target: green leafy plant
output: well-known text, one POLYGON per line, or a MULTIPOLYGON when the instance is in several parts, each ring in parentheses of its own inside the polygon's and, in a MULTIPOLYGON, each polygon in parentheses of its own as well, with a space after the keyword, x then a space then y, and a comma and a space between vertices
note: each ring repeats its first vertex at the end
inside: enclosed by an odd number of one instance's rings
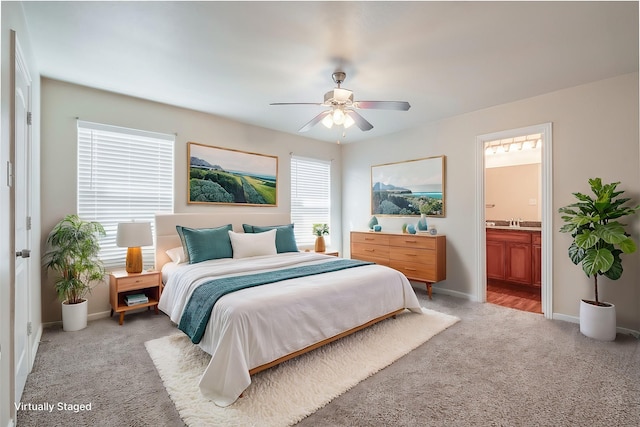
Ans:
POLYGON ((98 237, 106 235, 103 226, 97 222, 84 221, 74 214, 67 216, 56 225, 49 234, 46 242, 48 246, 47 250, 43 257, 46 268, 57 272, 59 276, 56 280, 55 287, 58 297, 62 301, 66 300, 68 304, 77 304, 83 302, 86 295, 91 291, 92 287, 103 279, 105 272, 103 264, 97 257, 100 248, 98 237))
POLYGON ((593 178, 588 180, 595 197, 579 193, 572 193, 579 201, 559 209, 565 223, 559 231, 572 234, 573 241, 568 250, 569 259, 576 265, 581 264, 583 270, 587 276, 594 278, 595 301, 596 305, 603 305, 598 299, 598 276, 603 275, 612 280, 616 280, 620 278, 623 272, 621 253, 632 253, 636 251, 636 244, 625 230, 625 224, 619 223, 617 219, 634 214, 640 209, 640 205, 633 207, 623 206, 631 199, 627 198, 617 198, 625 191, 615 191, 620 182, 603 185, 601 178, 593 178))
POLYGON ((329 233, 329 227, 327 223, 323 224, 317 223, 319 224, 313 224, 313 234, 317 236, 321 236, 328 235, 329 233))

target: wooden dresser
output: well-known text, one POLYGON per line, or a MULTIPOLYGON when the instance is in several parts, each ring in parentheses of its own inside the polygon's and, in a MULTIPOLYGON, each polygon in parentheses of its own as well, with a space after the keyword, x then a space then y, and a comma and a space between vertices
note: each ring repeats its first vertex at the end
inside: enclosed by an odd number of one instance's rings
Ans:
POLYGON ((388 266, 405 274, 408 279, 425 283, 430 300, 432 295, 432 283, 446 279, 446 236, 442 235, 412 234, 400 234, 376 232, 351 232, 351 240, 350 244, 351 258, 374 262, 378 264, 388 266))

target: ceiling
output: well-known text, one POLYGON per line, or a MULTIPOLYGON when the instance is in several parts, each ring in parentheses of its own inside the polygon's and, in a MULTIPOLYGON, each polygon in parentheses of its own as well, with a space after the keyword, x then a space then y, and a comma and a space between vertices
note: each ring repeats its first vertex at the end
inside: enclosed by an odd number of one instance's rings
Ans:
POLYGON ((349 142, 372 138, 417 127, 441 119, 638 70, 638 2, 630 2, 308 2, 71 2, 24 2, 24 8, 36 63, 42 76, 218 115, 241 122, 292 134, 325 108, 318 106, 270 106, 271 102, 322 102, 324 93, 335 87, 330 75, 338 69, 348 73, 343 87, 354 91, 354 100, 410 101, 410 111, 358 110, 375 128, 365 133, 354 126, 345 132, 320 125, 301 135, 319 140, 349 142))

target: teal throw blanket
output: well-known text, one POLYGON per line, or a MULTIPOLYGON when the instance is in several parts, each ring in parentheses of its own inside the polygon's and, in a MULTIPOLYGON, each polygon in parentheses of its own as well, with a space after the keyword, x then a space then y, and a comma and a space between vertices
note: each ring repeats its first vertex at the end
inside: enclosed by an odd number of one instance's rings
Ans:
POLYGON ((214 305, 222 296, 235 291, 247 288, 276 282, 291 279, 347 269, 374 263, 348 259, 340 259, 338 260, 317 264, 253 274, 214 279, 204 283, 195 290, 187 303, 179 324, 179 329, 189 336, 193 343, 200 343, 214 305))

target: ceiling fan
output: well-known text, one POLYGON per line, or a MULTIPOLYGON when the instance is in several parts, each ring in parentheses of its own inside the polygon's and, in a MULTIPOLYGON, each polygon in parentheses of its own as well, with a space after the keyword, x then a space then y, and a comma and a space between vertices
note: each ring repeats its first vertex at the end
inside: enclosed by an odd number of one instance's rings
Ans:
POLYGON ((374 126, 354 110, 359 109, 381 109, 402 111, 406 111, 410 109, 410 103, 403 101, 353 101, 353 91, 346 89, 340 87, 346 78, 346 73, 339 71, 332 73, 332 78, 338 87, 324 94, 324 102, 320 103, 272 103, 269 105, 318 105, 330 108, 316 116, 298 130, 304 133, 321 121, 328 129, 334 125, 343 125, 345 129, 355 124, 363 131, 367 131, 372 129, 374 126))

